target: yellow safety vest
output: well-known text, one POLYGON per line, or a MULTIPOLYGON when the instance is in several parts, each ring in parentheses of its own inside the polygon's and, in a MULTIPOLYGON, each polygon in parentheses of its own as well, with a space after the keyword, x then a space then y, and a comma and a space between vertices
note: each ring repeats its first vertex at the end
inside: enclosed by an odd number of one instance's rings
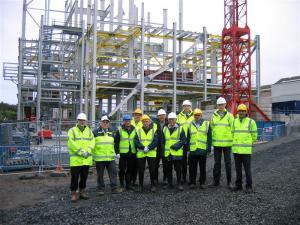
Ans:
POLYGON ((176 122, 182 127, 184 131, 186 136, 187 136, 187 132, 189 125, 194 119, 193 112, 191 111, 188 115, 188 116, 187 118, 183 111, 182 111, 178 114, 176 122))
POLYGON ((234 118, 233 115, 225 110, 226 114, 222 119, 219 114, 215 111, 211 120, 212 138, 212 145, 218 147, 231 147, 232 145, 232 127, 234 118))
POLYGON ((95 142, 94 137, 92 132, 88 126, 86 126, 82 132, 80 130, 78 126, 76 126, 69 129, 68 134, 68 141, 67 143, 69 151, 70 161, 70 165, 71 167, 76 166, 82 166, 86 165, 90 166, 93 164, 92 157, 92 149, 94 148, 95 142), (86 150, 89 154, 87 158, 83 158, 81 154, 86 150))
POLYGON ((131 147, 131 152, 135 154, 136 152, 134 141, 134 138, 136 134, 136 132, 134 129, 129 136, 128 132, 120 127, 119 130, 120 137, 120 141, 119 145, 120 153, 128 153, 129 151, 129 143, 131 147))
POLYGON ((205 151, 207 148, 207 135, 209 127, 209 121, 203 121, 203 122, 199 128, 197 128, 195 124, 192 122, 189 127, 190 137, 190 152, 195 151, 198 149, 200 149, 205 151))
POLYGON ((241 122, 239 118, 235 118, 233 125, 233 140, 232 151, 233 153, 242 154, 252 154, 252 147, 253 143, 257 140, 257 129, 256 122, 248 117, 246 117, 241 122))
POLYGON ((168 127, 164 127, 163 129, 163 133, 165 138, 165 146, 164 157, 168 157, 171 153, 172 156, 176 156, 181 157, 183 156, 183 149, 181 148, 177 150, 174 150, 170 148, 170 147, 180 141, 180 135, 182 131, 183 127, 179 126, 174 130, 172 134, 170 134, 170 131, 168 127))
POLYGON ((135 118, 132 118, 131 122, 131 126, 132 125, 136 128, 134 129, 138 129, 142 127, 143 125, 141 121, 140 120, 137 124, 134 119, 135 118))
MULTIPOLYGON (((137 134, 140 141, 145 147, 149 146, 152 143, 156 129, 153 127, 149 130, 147 134, 145 132, 142 127, 137 130, 137 134)), ((152 157, 156 158, 156 148, 152 150, 150 150, 146 153, 144 153, 143 149, 138 149, 137 154, 137 158, 152 157)))
POLYGON ((94 161, 113 161, 115 158, 114 143, 114 139, 111 132, 103 132, 104 134, 103 136, 99 136, 95 137, 95 147, 92 152, 94 161))

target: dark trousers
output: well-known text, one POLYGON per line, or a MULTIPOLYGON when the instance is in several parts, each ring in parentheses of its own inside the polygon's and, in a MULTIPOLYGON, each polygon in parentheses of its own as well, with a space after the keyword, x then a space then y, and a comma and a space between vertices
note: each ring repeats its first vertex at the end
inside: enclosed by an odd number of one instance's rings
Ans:
POLYGON ((78 188, 79 186, 79 189, 85 189, 86 187, 86 182, 88 177, 89 167, 90 166, 74 166, 70 168, 71 176, 71 181, 70 190, 72 191, 76 191, 78 188), (79 177, 80 178, 80 182, 79 179, 79 177), (79 184, 78 183, 79 180, 79 184))
POLYGON ((136 161, 134 157, 132 156, 121 156, 119 160, 119 175, 120 185, 123 186, 124 186, 124 177, 125 179, 126 187, 128 188, 131 184, 132 177, 133 171, 136 161))
POLYGON ((213 174, 214 182, 218 184, 219 184, 221 175, 221 165, 222 153, 223 151, 226 171, 227 183, 230 183, 231 181, 231 147, 214 147, 214 159, 215 163, 214 165, 213 174))
POLYGON ((189 183, 192 184, 196 184, 196 179, 197 175, 198 165, 199 163, 200 172, 200 176, 199 180, 200 184, 201 185, 205 184, 206 178, 206 161, 207 157, 205 153, 205 155, 196 155, 190 154, 189 157, 189 183))
POLYGON ((155 162, 155 172, 154 179, 157 183, 158 182, 159 174, 160 159, 161 161, 162 159, 163 171, 163 180, 164 182, 167 178, 166 173, 166 166, 165 159, 159 156, 157 156, 155 162))
POLYGON ((154 181, 155 167, 155 162, 156 158, 152 157, 145 157, 143 158, 139 158, 137 159, 138 163, 139 181, 139 185, 142 186, 143 186, 144 180, 144 175, 146 162, 146 160, 148 165, 150 174, 150 179, 151 185, 154 185, 154 181))
POLYGON ((251 154, 234 154, 235 163, 236 175, 236 186, 238 187, 242 187, 242 166, 244 167, 246 178, 246 188, 252 188, 252 184, 251 165, 251 154))
POLYGON ((186 182, 187 170, 188 163, 187 150, 187 146, 184 146, 183 151, 182 166, 181 164, 182 172, 182 178, 183 182, 186 182))
POLYGON ((117 187, 117 173, 115 161, 114 160, 112 161, 100 161, 96 162, 97 178, 98 191, 99 190, 103 190, 105 189, 104 176, 104 172, 105 168, 107 169, 110 181, 110 185, 112 189, 113 188, 117 187))
POLYGON ((170 185, 172 185, 173 181, 173 165, 176 173, 177 181, 177 183, 178 185, 182 183, 182 165, 182 160, 177 160, 169 159, 170 158, 166 159, 166 168, 168 183, 170 185))
POLYGON ((131 179, 131 183, 134 184, 136 183, 138 170, 138 162, 136 157, 132 160, 134 161, 133 166, 133 170, 131 179))

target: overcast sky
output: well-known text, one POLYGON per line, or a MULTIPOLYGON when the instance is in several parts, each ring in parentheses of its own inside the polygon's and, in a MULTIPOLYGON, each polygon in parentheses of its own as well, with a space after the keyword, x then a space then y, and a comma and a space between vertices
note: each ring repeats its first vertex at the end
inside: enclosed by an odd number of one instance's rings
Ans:
MULTIPOLYGON (((251 36, 254 38, 258 33, 261 37, 261 78, 262 84, 271 84, 284 77, 299 76, 300 72, 300 0, 248 0, 248 24, 251 30, 251 36)), ((17 104, 17 86, 10 81, 4 81, 2 71, 2 62, 17 62, 18 58, 18 39, 21 35, 22 7, 22 0, 0 0, 0 87, 0 101, 6 102, 12 104, 17 104)), ((216 34, 220 35, 224 24, 223 20, 224 0, 184 0, 183 15, 183 26, 185 30, 202 32, 202 26, 206 26, 208 33, 216 34)), ((178 0, 144 0, 145 6, 145 12, 151 12, 151 21, 162 23, 162 8, 168 8, 168 25, 171 29, 173 21, 178 22, 178 0)), ((26 35, 27 39, 37 39, 37 27, 27 13, 27 19, 28 23, 26 35)), ((51 0, 51 5, 57 8, 64 6, 64 0, 51 0)), ((30 7, 43 7, 44 0, 34 0, 30 7)), ((127 2, 130 0, 124 0, 124 9, 126 14, 128 11, 127 2)), ((141 4, 142 0, 134 0, 139 8, 141 4)), ((34 15, 39 12, 31 9, 30 13, 34 15)), ((110 3, 106 0, 106 6, 110 3)), ((115 0, 116 6, 118 1, 115 0)), ((36 21, 39 22, 38 16, 36 21)))

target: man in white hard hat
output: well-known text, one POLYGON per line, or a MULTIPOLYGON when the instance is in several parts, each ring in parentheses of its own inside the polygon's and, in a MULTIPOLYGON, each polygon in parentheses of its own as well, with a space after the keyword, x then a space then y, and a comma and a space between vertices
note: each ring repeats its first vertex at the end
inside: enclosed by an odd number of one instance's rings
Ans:
POLYGON ((214 180, 210 187, 215 187, 219 186, 220 182, 221 172, 221 165, 222 153, 223 151, 226 171, 227 185, 229 189, 233 189, 231 182, 231 155, 232 139, 233 141, 232 134, 232 129, 234 118, 232 114, 225 109, 226 105, 226 100, 222 97, 217 98, 217 109, 214 113, 211 120, 212 138, 212 144, 214 148, 214 161, 213 178, 214 180))
MULTIPOLYGON (((183 110, 181 111, 177 117, 177 123, 181 126, 182 126, 185 133, 185 136, 187 136, 187 131, 190 123, 193 121, 194 117, 193 118, 192 104, 190 100, 184 100, 182 106, 183 106, 183 110)), ((182 177, 183 183, 186 183, 187 167, 188 163, 187 162, 187 154, 188 148, 186 144, 184 144, 183 148, 183 152, 182 171, 182 177)))
POLYGON ((158 128, 157 129, 158 142, 157 147, 157 153, 155 165, 155 183, 158 184, 159 172, 159 165, 161 160, 162 160, 163 168, 163 184, 167 184, 166 170, 166 166, 164 158, 162 154, 163 154, 162 149, 162 139, 163 133, 162 133, 164 126, 166 126, 167 125, 166 112, 164 109, 159 109, 157 115, 158 119, 157 122, 154 123, 154 127, 158 128))
POLYGON ((100 127, 94 130, 93 132, 95 139, 95 146, 93 150, 93 158, 95 162, 96 166, 97 174, 97 183, 98 195, 103 196, 105 193, 105 185, 103 176, 105 168, 107 169, 110 181, 111 192, 114 194, 122 192, 122 189, 118 188, 117 183, 117 171, 115 161, 116 156, 114 142, 113 132, 109 129, 110 125, 110 119, 106 115, 101 117, 100 127))
MULTIPOLYGON (((172 171, 173 165, 176 172, 177 182, 177 188, 179 191, 183 191, 182 180, 181 178, 182 174, 182 166, 183 150, 183 146, 186 141, 185 133, 182 126, 178 125, 176 122, 177 115, 172 111, 168 116, 168 125, 163 128, 163 138, 162 138, 164 157, 166 161, 166 169, 169 189, 173 187, 173 181, 172 183, 173 178, 172 171)), ((165 189, 168 186, 164 186, 165 189)))
POLYGON ((70 163, 71 183, 70 187, 71 191, 71 201, 76 203, 78 199, 77 192, 79 186, 79 199, 89 199, 85 191, 87 178, 88 178, 89 167, 93 164, 92 157, 92 149, 94 148, 95 142, 93 134, 89 127, 87 125, 87 117, 85 113, 80 113, 77 117, 77 125, 68 130, 68 143, 67 143, 69 151, 70 159, 70 163))

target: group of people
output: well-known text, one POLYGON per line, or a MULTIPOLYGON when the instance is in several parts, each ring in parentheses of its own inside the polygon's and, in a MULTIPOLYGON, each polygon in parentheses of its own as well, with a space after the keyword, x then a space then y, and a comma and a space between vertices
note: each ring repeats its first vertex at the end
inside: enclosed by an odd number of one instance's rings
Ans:
POLYGON ((235 118, 232 114, 225 109, 226 101, 222 96, 217 101, 217 108, 210 121, 204 120, 202 111, 196 107, 193 111, 191 101, 185 100, 182 105, 184 109, 177 115, 173 111, 168 114, 161 108, 157 114, 157 122, 152 122, 150 117, 137 108, 131 115, 127 114, 123 116, 123 123, 114 133, 110 128, 110 119, 106 116, 101 117, 100 126, 93 131, 87 126, 87 116, 81 112, 77 117, 77 124, 68 131, 68 144, 70 157, 71 177, 71 201, 75 202, 79 199, 89 199, 85 190, 89 168, 95 162, 97 173, 97 191, 99 195, 104 195, 105 183, 103 177, 106 168, 109 176, 112 193, 121 193, 124 189, 131 190, 143 191, 146 163, 148 164, 150 176, 151 191, 155 193, 159 179, 159 167, 162 160, 163 184, 163 189, 173 188, 173 167, 176 174, 176 186, 179 191, 184 191, 183 184, 187 182, 187 170, 189 170, 189 188, 195 189, 198 166, 200 171, 199 184, 200 189, 206 188, 206 165, 207 153, 213 149, 214 156, 213 183, 208 187, 216 187, 220 185, 222 152, 224 157, 226 171, 227 185, 229 189, 235 191, 242 190, 242 166, 244 167, 246 178, 246 192, 252 192, 251 159, 252 147, 257 138, 257 129, 255 121, 248 117, 246 105, 240 104, 237 109, 237 114, 235 118), (231 151, 234 155, 236 172, 236 181, 234 187, 231 182, 231 151), (119 173, 117 170, 115 160, 119 158, 119 173), (120 187, 117 181, 119 176, 120 187), (138 176, 138 185, 135 183, 138 176), (76 193, 79 187, 79 195, 76 193))

